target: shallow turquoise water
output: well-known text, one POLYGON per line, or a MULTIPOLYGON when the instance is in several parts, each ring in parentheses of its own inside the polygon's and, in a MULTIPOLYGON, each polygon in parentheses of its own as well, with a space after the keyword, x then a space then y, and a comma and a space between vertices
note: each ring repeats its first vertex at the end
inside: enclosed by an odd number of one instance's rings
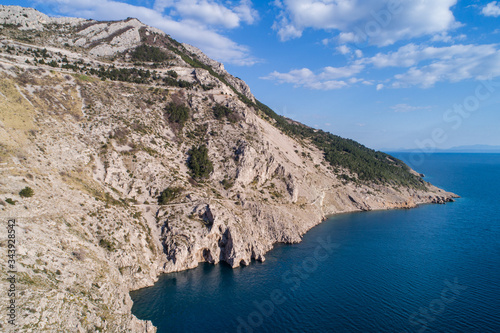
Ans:
MULTIPOLYGON (((201 264, 197 269, 162 276, 154 286, 130 293, 134 301, 133 313, 139 318, 152 320, 160 332, 456 332, 500 332, 500 155, 466 154, 434 154, 425 156, 423 164, 413 167, 426 175, 426 180, 463 196, 455 202, 444 205, 425 205, 415 209, 338 215, 314 228, 305 235, 302 243, 293 245, 278 245, 266 255, 266 262, 235 269, 222 265, 201 264)), ((394 154, 403 160, 412 161, 410 154, 394 154)))

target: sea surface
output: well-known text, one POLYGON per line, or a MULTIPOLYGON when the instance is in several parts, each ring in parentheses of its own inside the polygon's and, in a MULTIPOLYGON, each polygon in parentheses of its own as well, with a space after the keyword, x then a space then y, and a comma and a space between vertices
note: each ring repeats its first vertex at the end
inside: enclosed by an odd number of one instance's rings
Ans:
POLYGON ((456 202, 443 205, 425 205, 409 210, 380 211, 337 215, 309 231, 300 244, 278 245, 266 255, 266 261, 235 269, 222 264, 217 265, 203 264, 193 270, 163 275, 155 285, 130 293, 134 303, 132 311, 138 318, 152 320, 159 333, 170 332, 402 332, 500 332, 500 154, 433 154, 418 156, 400 153, 395 155, 426 176, 425 180, 461 196, 456 202))

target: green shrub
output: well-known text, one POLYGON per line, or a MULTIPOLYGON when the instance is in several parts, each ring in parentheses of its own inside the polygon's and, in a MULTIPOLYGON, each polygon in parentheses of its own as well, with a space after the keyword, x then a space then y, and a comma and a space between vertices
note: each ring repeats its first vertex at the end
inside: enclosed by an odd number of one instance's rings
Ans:
POLYGON ((150 62, 162 62, 168 60, 169 56, 163 51, 157 47, 145 45, 144 44, 135 48, 131 55, 132 59, 137 61, 150 62))
MULTIPOLYGON (((101 67, 98 69, 92 68, 88 69, 87 74, 99 76, 97 77, 104 81, 108 79, 110 80, 119 81, 130 82, 134 83, 143 84, 151 82, 152 76, 151 71, 133 67, 134 68, 117 68, 113 66, 107 68, 101 67)), ((68 65, 63 65, 63 67, 68 67, 68 65)), ((154 80, 157 77, 153 77, 154 80)))
POLYGON ((231 122, 231 123, 235 123, 238 119, 237 115, 234 112, 234 111, 229 108, 225 106, 220 104, 216 104, 212 109, 213 111, 214 117, 219 120, 223 120, 224 118, 231 122))
POLYGON ((202 89, 205 91, 211 90, 212 89, 216 87, 216 85, 212 83, 211 83, 207 85, 201 84, 202 89))
POLYGON ((232 110, 225 106, 220 104, 216 104, 212 109, 214 116, 216 119, 220 120, 232 113, 232 110))
POLYGON ((11 205, 15 205, 16 204, 16 200, 15 202, 12 198, 6 198, 5 201, 6 202, 11 205))
POLYGON ((166 106, 165 111, 166 115, 171 123, 173 123, 177 124, 182 128, 187 120, 189 119, 189 108, 184 105, 180 105, 173 103, 171 103, 166 106))
POLYGON ((26 197, 24 198, 31 197, 34 195, 34 191, 33 189, 29 187, 26 187, 20 191, 19 194, 22 197, 26 197))
POLYGON ((178 77, 178 73, 176 71, 172 70, 168 70, 167 73, 167 75, 172 76, 170 77, 176 78, 178 77))
POLYGON ((181 187, 169 187, 162 191, 161 193, 158 197, 158 202, 160 205, 164 205, 179 197, 181 193, 185 190, 181 187))
POLYGON ((178 82, 177 80, 177 86, 181 88, 190 88, 194 85, 193 84, 187 81, 183 80, 179 80, 178 82))
POLYGON ((208 177, 213 170, 213 164, 210 160, 208 156, 208 150, 207 146, 203 144, 202 146, 196 147, 193 146, 188 152, 189 157, 187 163, 188 166, 191 171, 192 177, 196 179, 204 178, 208 177))
POLYGON ((194 85, 193 84, 187 81, 181 80, 178 81, 172 77, 165 77, 163 80, 164 83, 168 86, 178 87, 183 88, 190 88, 194 85))

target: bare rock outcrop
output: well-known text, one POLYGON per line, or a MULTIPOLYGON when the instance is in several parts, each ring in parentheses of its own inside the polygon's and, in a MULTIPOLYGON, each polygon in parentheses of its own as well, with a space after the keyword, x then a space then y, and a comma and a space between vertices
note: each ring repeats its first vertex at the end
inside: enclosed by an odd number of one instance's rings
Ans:
POLYGON ((3 23, 17 26, 21 30, 37 30, 39 31, 44 30, 45 26, 51 24, 74 26, 81 24, 87 21, 87 20, 79 18, 61 17, 50 17, 32 8, 26 8, 18 6, 8 6, 0 5, 0 21, 5 22, 3 23))

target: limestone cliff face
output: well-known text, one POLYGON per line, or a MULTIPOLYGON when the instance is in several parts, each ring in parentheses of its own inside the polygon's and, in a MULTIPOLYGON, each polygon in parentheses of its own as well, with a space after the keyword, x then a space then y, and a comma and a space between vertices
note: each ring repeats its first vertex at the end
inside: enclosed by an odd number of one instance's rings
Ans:
MULTIPOLYGON (((100 22, 77 19, 52 19, 30 9, 1 6, 0 23, 4 23, 0 45, 0 216, 17 218, 20 318, 17 326, 25 332, 54 331, 83 332, 99 330, 110 332, 154 332, 153 326, 132 316, 129 291, 153 284, 159 274, 193 268, 201 262, 218 263, 222 261, 234 267, 265 259, 265 254, 278 242, 299 243, 303 234, 331 214, 363 210, 409 208, 422 203, 443 203, 455 196, 429 184, 422 189, 344 181, 326 161, 321 151, 309 142, 285 135, 249 103, 256 101, 246 84, 226 72, 221 64, 210 59, 194 47, 177 43, 161 32, 132 19, 118 22, 100 22), (135 84, 132 80, 101 80, 95 68, 132 68, 128 51, 143 42, 161 49, 169 56, 162 67, 145 62, 141 70, 154 72, 153 77, 135 84), (189 148, 206 144, 214 169, 206 180, 192 179, 186 164, 189 148), (188 107, 189 117, 183 126, 169 118, 168 107, 173 104, 188 107), (168 187, 178 189, 177 195, 161 206, 157 196, 168 187), (221 104, 231 111, 231 118, 217 117, 212 109, 221 104), (34 197, 21 197, 18 192, 27 185, 34 190, 34 197), (37 36, 32 29, 46 33, 37 36)), ((3 255, 0 262, 3 275, 7 267, 3 255)), ((0 245, 5 246, 6 238, 2 233, 0 245)), ((0 294, 0 302, 6 304, 5 294, 0 294)), ((0 320, 5 324, 5 314, 2 310, 0 320)))

